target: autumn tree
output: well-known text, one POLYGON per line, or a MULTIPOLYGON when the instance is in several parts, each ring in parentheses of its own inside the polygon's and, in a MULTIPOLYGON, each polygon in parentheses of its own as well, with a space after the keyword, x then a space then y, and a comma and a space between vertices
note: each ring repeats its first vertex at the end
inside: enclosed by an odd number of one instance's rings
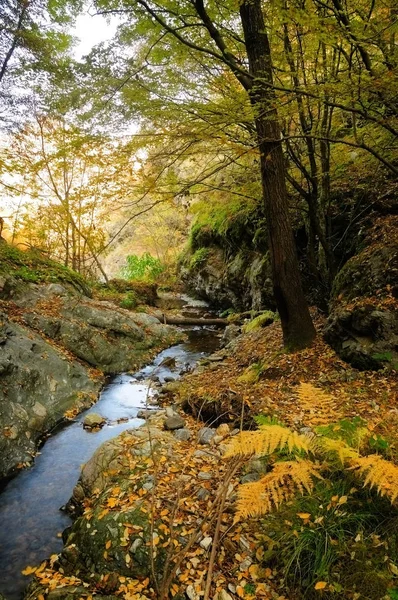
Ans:
POLYGON ((206 6, 202 0, 176 4, 172 2, 155 3, 140 0, 132 3, 124 3, 104 12, 124 12, 136 19, 141 29, 156 30, 158 41, 167 36, 178 61, 178 48, 183 45, 200 62, 204 59, 210 70, 230 71, 248 95, 251 103, 255 125, 254 135, 260 156, 261 176, 273 275, 274 292, 281 319, 285 345, 293 349, 308 345, 314 337, 315 333, 302 290, 293 236, 290 224, 285 178, 285 171, 280 130, 272 85, 272 68, 271 51, 259 0, 241 3, 239 11, 228 6, 214 5, 210 3, 206 6), (232 26, 239 19, 242 27, 235 31, 232 26))

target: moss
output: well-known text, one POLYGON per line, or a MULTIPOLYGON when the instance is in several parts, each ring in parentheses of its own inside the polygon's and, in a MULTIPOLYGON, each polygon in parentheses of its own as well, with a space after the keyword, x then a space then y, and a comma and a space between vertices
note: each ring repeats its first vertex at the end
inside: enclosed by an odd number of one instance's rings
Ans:
POLYGON ((247 323, 243 328, 243 332, 246 333, 262 328, 269 325, 275 321, 276 315, 271 311, 265 311, 259 315, 255 318, 247 323))
POLYGON ((10 276, 20 281, 31 283, 39 283, 43 282, 50 283, 64 283, 72 285, 75 289, 84 294, 91 297, 91 290, 89 285, 81 275, 57 262, 50 259, 38 251, 23 251, 2 241, 0 244, 0 275, 10 276))
POLYGON ((195 251, 193 255, 191 257, 189 263, 189 270, 196 270, 196 269, 204 264, 208 258, 209 254, 209 249, 204 247, 202 247, 195 251))
POLYGON ((196 215, 190 233, 189 246, 192 251, 215 244, 223 248, 229 249, 242 246, 243 241, 252 244, 255 237, 257 245, 262 246, 264 237, 262 233, 257 235, 259 229, 263 228, 264 221, 261 204, 253 200, 229 199, 228 202, 207 203, 203 202, 197 203, 194 208, 196 215))

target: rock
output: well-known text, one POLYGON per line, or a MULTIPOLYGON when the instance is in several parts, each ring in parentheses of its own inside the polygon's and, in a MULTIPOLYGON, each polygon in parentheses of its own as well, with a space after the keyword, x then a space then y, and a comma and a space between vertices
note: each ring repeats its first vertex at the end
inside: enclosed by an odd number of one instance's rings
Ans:
POLYGON ((186 428, 181 428, 183 429, 179 429, 174 432, 174 436, 177 440, 182 441, 188 441, 192 436, 192 431, 186 428))
POLYGON ((83 427, 89 429, 99 428, 103 427, 106 422, 106 420, 103 416, 96 413, 88 413, 84 418, 83 423, 83 427))
MULTIPOLYGON (((232 596, 225 591, 226 590, 222 590, 216 594, 213 598, 213 600, 233 600, 232 596)), ((235 593, 236 589, 234 586, 235 591, 232 593, 235 593)))
POLYGON ((224 439, 224 437, 219 435, 215 435, 212 440, 212 443, 216 445, 220 444, 224 439))
POLYGON ((208 427, 203 427, 199 432, 198 436, 198 440, 199 444, 205 445, 209 445, 211 444, 216 432, 216 430, 208 427))
POLYGON ((173 408, 174 407, 168 406, 165 409, 167 418, 168 417, 172 417, 176 414, 173 408))
POLYGON ((216 430, 216 435, 224 437, 230 435, 230 429, 228 425, 229 424, 223 423, 219 425, 216 430))
POLYGON ((222 336, 221 341, 221 347, 224 347, 234 340, 239 336, 241 332, 241 328, 237 325, 233 324, 229 324, 225 329, 222 336))
POLYGON ((256 472, 252 472, 254 473, 249 473, 241 477, 240 481, 242 484, 254 482, 259 480, 260 478, 260 474, 256 472))
POLYGON ((185 422, 179 415, 176 415, 169 417, 165 420, 164 425, 164 429, 172 431, 184 428, 185 422))
POLYGON ((147 409, 140 409, 137 413, 137 418, 145 419, 146 420, 152 417, 153 416, 157 415, 159 411, 155 410, 147 409))
POLYGON ((387 366, 398 369, 398 312, 391 303, 391 298, 398 297, 398 215, 390 215, 386 217, 377 219, 364 241, 363 250, 346 262, 338 274, 333 285, 330 315, 324 331, 325 340, 334 348, 341 358, 359 369, 377 369, 387 366))
POLYGON ((186 589, 186 595, 189 600, 200 600, 200 597, 198 593, 196 592, 194 587, 192 586, 194 585, 188 585, 186 589))
POLYGON ((272 286, 270 260, 267 252, 256 252, 252 247, 241 243, 239 249, 234 255, 230 250, 227 254, 219 245, 206 242, 205 247, 198 246, 195 250, 204 254, 200 261, 195 259, 196 252, 185 257, 184 264, 181 268, 181 276, 184 282, 200 297, 208 300, 215 306, 227 309, 232 307, 239 311, 267 308, 273 309, 275 305, 272 286))
POLYGON ((246 557, 242 562, 239 567, 239 569, 242 573, 243 572, 247 571, 253 562, 253 561, 250 557, 246 557))
POLYGON ((200 542, 200 547, 207 551, 210 547, 212 543, 213 540, 212 537, 204 537, 200 542))
POLYGON ((166 357, 161 361, 159 365, 160 367, 175 368, 176 364, 176 360, 175 357, 166 357))
POLYGON ((198 479, 205 480, 210 480, 214 477, 210 474, 212 473, 202 471, 198 473, 198 479))
POLYGON ((202 501, 206 500, 209 497, 210 493, 206 488, 200 488, 197 494, 198 499, 202 501))
POLYGON ((71 409, 82 410, 89 407, 97 396, 102 384, 102 378, 94 380, 89 371, 83 364, 65 356, 61 350, 50 344, 37 333, 9 320, 6 314, 0 312, 0 374, 1 378, 0 393, 0 431, 5 432, 0 438, 0 479, 12 473, 18 465, 31 461, 40 440, 44 434, 62 420, 65 412, 71 409))

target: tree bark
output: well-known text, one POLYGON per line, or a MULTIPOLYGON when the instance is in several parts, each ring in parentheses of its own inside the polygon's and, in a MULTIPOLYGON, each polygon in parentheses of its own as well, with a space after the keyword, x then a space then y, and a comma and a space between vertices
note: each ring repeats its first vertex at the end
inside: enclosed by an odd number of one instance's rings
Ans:
POLYGON ((249 63, 250 72, 253 77, 253 84, 249 92, 253 108, 260 155, 261 173, 273 277, 273 286, 275 299, 281 319, 284 343, 288 349, 293 350, 308 346, 315 337, 316 333, 309 312, 302 288, 294 239, 291 227, 285 177, 285 168, 280 128, 275 104, 276 98, 271 86, 273 82, 271 51, 261 6, 261 0, 244 0, 240 7, 240 13, 249 63))

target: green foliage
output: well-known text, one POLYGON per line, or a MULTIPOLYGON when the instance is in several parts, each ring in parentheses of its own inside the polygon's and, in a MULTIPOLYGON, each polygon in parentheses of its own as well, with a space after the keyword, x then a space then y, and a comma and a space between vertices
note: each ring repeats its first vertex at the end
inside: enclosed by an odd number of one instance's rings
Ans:
POLYGON ((129 255, 126 259, 126 266, 121 269, 121 276, 126 279, 135 280, 154 280, 164 271, 165 267, 158 258, 154 257, 147 252, 146 252, 140 256, 136 255, 129 255))
POLYGON ((137 306, 138 302, 137 297, 134 293, 134 292, 129 291, 121 301, 120 303, 120 307, 125 308, 130 310, 135 308, 137 306))
POLYGON ((213 202, 197 202, 192 209, 196 215, 190 233, 189 245, 193 252, 203 247, 208 247, 214 243, 226 248, 236 248, 241 247, 244 241, 251 243, 256 233, 257 222, 262 219, 261 207, 256 201, 249 199, 243 200, 232 197, 225 201, 219 201, 215 198, 213 202))

